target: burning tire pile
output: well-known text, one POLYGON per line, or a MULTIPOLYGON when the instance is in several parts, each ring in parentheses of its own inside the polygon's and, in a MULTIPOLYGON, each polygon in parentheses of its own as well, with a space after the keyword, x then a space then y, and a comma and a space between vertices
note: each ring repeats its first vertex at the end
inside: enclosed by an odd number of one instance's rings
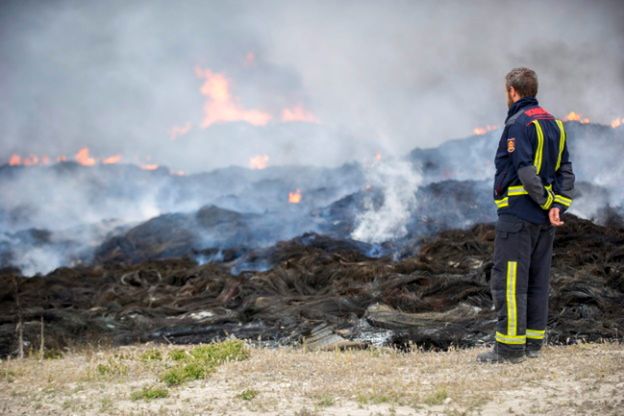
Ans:
MULTIPOLYGON (((146 341, 181 343, 207 342, 232 336, 270 345, 296 345, 311 340, 321 347, 348 345, 392 345, 405 349, 413 344, 427 348, 474 345, 492 340, 495 319, 488 287, 495 230, 492 224, 479 224, 469 229, 445 231, 422 240, 414 254, 397 261, 387 257, 369 258, 350 240, 342 240, 311 233, 278 243, 269 250, 248 253, 251 258, 264 256, 270 267, 265 271, 244 271, 233 275, 228 261, 200 265, 188 258, 148 261, 137 264, 107 263, 86 267, 60 268, 44 276, 25 278, 17 269, 5 268, 0 271, 0 356, 14 354, 18 346, 16 327, 22 326, 24 346, 38 349, 42 327, 46 348, 55 349, 85 342, 123 344, 146 341)), ((624 329, 624 228, 618 216, 611 217, 603 227, 568 214, 565 226, 557 231, 551 283, 548 341, 552 343, 621 339, 624 329)))

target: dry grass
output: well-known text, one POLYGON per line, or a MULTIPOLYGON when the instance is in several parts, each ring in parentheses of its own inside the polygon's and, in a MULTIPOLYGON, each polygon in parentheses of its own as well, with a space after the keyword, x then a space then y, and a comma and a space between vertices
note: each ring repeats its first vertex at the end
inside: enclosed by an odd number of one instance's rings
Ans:
POLYGON ((621 414, 624 402, 624 345, 605 343, 546 348, 541 358, 514 365, 477 365, 473 359, 482 349, 458 350, 441 353, 418 351, 406 354, 384 349, 338 352, 305 352, 299 349, 251 349, 249 357, 240 361, 228 361, 218 366, 203 379, 186 382, 179 386, 167 387, 161 381, 161 374, 193 354, 193 348, 148 345, 99 350, 89 348, 68 353, 61 359, 39 361, 35 358, 7 361, 0 363, 0 415, 54 415, 61 414, 96 415, 205 415, 451 415, 548 414, 552 415, 621 414))

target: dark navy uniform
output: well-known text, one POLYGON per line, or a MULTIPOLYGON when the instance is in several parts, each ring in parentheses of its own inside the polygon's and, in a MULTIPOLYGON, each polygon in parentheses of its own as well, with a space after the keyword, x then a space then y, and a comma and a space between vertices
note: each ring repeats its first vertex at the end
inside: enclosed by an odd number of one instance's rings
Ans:
POLYGON ((524 353, 524 349, 539 349, 544 338, 547 320, 549 279, 555 230, 550 223, 548 213, 550 208, 558 207, 562 213, 571 206, 574 186, 574 177, 567 147, 564 124, 542 108, 534 97, 524 97, 511 106, 495 157, 496 171, 494 183, 494 199, 498 209, 493 269, 490 282, 497 318, 496 340, 498 349, 511 354, 524 353))

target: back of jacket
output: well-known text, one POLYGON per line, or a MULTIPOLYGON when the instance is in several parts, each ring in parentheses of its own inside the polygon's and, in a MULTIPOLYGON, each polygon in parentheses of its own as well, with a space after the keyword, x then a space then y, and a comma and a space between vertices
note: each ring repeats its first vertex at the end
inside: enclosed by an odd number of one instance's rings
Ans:
POLYGON ((495 159, 496 171, 494 183, 494 197, 499 214, 508 213, 536 224, 549 223, 548 210, 552 207, 559 207, 563 213, 571 204, 574 185, 574 176, 568 150, 564 125, 540 106, 534 97, 525 97, 516 102, 510 109, 504 130, 501 137, 495 159))

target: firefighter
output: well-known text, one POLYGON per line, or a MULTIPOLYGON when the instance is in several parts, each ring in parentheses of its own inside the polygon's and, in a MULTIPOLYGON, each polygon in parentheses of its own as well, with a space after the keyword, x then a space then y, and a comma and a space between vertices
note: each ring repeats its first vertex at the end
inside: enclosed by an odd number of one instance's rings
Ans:
POLYGON ((526 357, 537 358, 546 334, 549 282, 555 228, 564 225, 561 215, 571 206, 575 179, 569 155, 564 124, 539 105, 537 100, 538 82, 536 72, 527 68, 515 68, 506 75, 506 87, 509 111, 495 157, 494 201, 497 207, 498 216, 490 284, 497 320, 495 336, 496 343, 493 350, 477 355, 478 362, 522 362, 526 357))

